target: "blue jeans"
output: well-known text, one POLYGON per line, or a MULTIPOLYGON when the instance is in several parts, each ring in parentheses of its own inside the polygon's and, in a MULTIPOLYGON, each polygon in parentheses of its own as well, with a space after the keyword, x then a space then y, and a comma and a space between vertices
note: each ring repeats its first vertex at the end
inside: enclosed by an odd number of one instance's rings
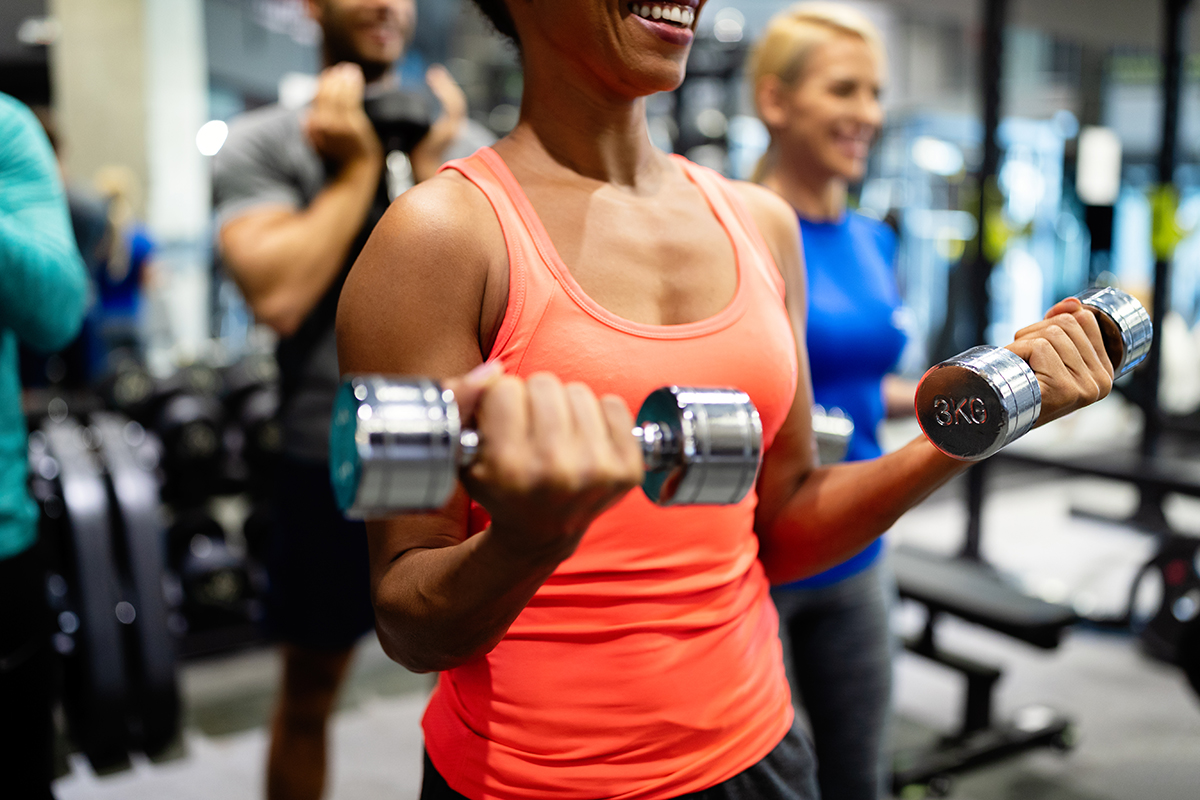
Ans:
POLYGON ((884 740, 889 719, 892 678, 892 641, 888 625, 888 611, 894 591, 890 572, 882 558, 865 571, 830 586, 813 589, 776 589, 771 592, 780 616, 780 630, 791 686, 809 721, 816 752, 821 796, 830 800, 876 800, 885 794, 887 765, 884 753, 884 740))

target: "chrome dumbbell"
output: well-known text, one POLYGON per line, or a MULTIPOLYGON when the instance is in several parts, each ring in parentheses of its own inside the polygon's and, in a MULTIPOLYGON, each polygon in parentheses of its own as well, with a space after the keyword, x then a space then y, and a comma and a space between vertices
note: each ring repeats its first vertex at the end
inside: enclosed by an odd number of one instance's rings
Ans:
MULTIPOLYGON (((916 393, 916 416, 925 435, 941 452, 960 460, 973 461, 986 458, 1029 431, 1041 414, 1041 394, 1035 373, 1022 358, 1003 348, 983 346, 973 348, 930 369, 921 380, 916 393)), ((1143 306, 1127 293, 1111 288, 1093 288, 1075 296, 1097 316, 1105 347, 1118 377, 1130 371, 1146 357, 1153 337, 1151 319, 1143 306)))
POLYGON ((818 463, 825 465, 839 463, 845 459, 855 430, 854 423, 841 408, 835 407, 826 408, 817 403, 812 409, 812 426, 817 445, 818 463))
MULTIPOLYGON (((331 477, 338 503, 348 517, 362 519, 383 518, 407 512, 438 509, 450 499, 459 471, 472 463, 481 444, 476 431, 464 428, 453 393, 427 378, 369 375, 346 378, 340 387, 333 410, 330 459, 331 477)), ((756 479, 762 444, 762 428, 758 413, 746 393, 730 389, 681 388, 673 386, 656 390, 642 403, 632 435, 641 443, 646 471, 642 489, 658 505, 735 504, 744 498, 756 479)))

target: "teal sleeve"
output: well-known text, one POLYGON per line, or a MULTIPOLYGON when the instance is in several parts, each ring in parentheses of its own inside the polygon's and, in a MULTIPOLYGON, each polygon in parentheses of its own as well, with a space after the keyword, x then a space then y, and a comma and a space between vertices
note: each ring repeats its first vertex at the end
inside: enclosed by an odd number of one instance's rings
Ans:
POLYGON ((65 346, 77 334, 83 319, 88 295, 87 274, 73 237, 65 198, 49 143, 29 109, 0 93, 0 326, 13 331, 21 341, 39 350, 52 351, 65 346))

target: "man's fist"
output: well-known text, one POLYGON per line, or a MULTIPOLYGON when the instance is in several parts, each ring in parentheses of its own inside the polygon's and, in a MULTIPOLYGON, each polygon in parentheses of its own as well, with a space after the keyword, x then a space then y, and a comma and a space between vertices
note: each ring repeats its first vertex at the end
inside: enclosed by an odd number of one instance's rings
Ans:
POLYGON ((361 160, 382 163, 382 147, 372 125, 363 108, 364 80, 362 70, 357 64, 342 62, 324 70, 319 77, 317 92, 309 111, 305 126, 306 134, 315 149, 321 156, 342 166, 361 160))

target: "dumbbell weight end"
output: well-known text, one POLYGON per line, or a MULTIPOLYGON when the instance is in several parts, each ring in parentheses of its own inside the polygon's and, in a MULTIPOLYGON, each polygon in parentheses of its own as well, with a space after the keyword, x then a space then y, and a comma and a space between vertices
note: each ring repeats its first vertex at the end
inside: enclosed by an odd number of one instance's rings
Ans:
MULTIPOLYGON (((959 460, 974 461, 986 458, 1029 431, 1041 415, 1041 393, 1035 374, 1025 361, 1007 349, 983 346, 971 349, 930 369, 922 379, 916 393, 916 415, 925 435, 941 452, 959 460)), ((1152 323, 1145 309, 1135 298, 1119 290, 1104 287, 1087 290, 1075 296, 1097 317, 1106 350, 1114 367, 1114 377, 1119 378, 1137 366, 1148 354, 1153 336, 1152 323)))

